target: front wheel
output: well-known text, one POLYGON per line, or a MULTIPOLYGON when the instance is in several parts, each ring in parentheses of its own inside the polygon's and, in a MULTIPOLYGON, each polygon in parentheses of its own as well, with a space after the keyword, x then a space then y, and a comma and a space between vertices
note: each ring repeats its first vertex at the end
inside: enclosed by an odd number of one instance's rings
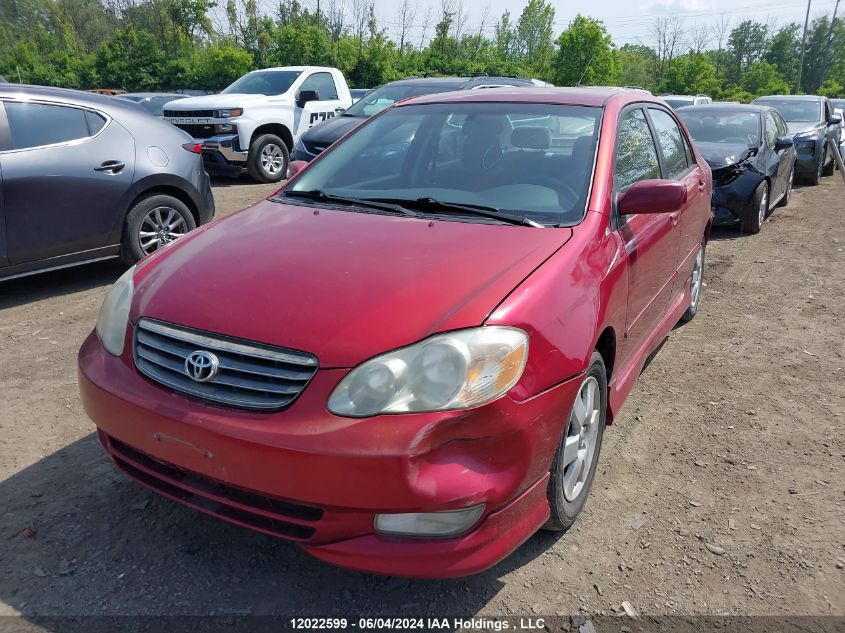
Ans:
POLYGON ((250 145, 248 153, 247 168, 250 177, 259 182, 268 183, 278 182, 286 177, 289 161, 289 155, 288 148, 280 138, 272 134, 264 134, 254 139, 250 145))
POLYGON ((743 221, 743 229, 749 233, 754 234, 759 233, 765 220, 768 211, 769 197, 769 187, 767 182, 763 181, 758 186, 746 211, 743 221))
POLYGON ((816 167, 815 173, 807 179, 808 184, 814 186, 820 184, 821 179, 823 175, 824 169, 825 164, 827 156, 827 148, 828 147, 824 146, 820 160, 816 167))
POLYGON ((829 163, 825 165, 824 162, 827 158, 829 153, 827 146, 828 142, 826 139, 825 144, 825 156, 823 160, 823 168, 822 175, 825 176, 830 176, 834 175, 836 167, 836 162, 833 156, 830 157, 831 159, 829 163))
POLYGON ((570 412, 563 436, 552 464, 547 493, 551 516, 542 528, 551 531, 563 531, 570 527, 584 507, 595 473, 606 421, 607 395, 607 376, 602 356, 597 352, 593 352, 589 368, 583 379, 570 412))
POLYGON ((697 313, 700 302, 701 294, 703 286, 703 274, 705 258, 705 248, 706 244, 703 240, 697 252, 692 272, 690 278, 690 295, 691 297, 689 306, 680 319, 681 322, 688 322, 692 320, 697 313))

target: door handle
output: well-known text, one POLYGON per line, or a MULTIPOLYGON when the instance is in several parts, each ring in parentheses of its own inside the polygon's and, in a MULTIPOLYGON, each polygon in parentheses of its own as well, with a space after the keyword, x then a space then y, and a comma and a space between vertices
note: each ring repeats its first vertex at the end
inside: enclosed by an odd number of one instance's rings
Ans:
POLYGON ((94 168, 95 171, 103 172, 107 172, 113 174, 117 174, 125 168, 125 164, 123 162, 114 160, 106 161, 101 164, 101 165, 94 168))
POLYGON ((698 186, 698 190, 700 193, 704 193, 706 187, 706 183, 702 180, 699 180, 698 186))
POLYGON ((346 109, 341 107, 338 107, 334 109, 334 111, 336 114, 340 114, 344 112, 345 112, 346 109))

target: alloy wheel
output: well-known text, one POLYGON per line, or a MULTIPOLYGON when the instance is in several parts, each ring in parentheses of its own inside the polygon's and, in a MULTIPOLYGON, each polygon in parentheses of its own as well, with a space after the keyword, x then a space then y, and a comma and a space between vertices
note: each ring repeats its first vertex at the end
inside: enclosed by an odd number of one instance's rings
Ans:
POLYGON ((151 253, 163 246, 185 235, 188 230, 187 224, 181 214, 171 207, 155 207, 145 216, 140 228, 139 237, 141 248, 145 254, 151 253))
POLYGON ((263 148, 261 152, 261 165, 267 174, 274 176, 282 170, 284 162, 284 159, 281 148, 276 145, 277 144, 270 143, 263 148))
POLYGON ((789 202, 792 193, 794 181, 794 167, 790 173, 788 180, 787 187, 785 194, 785 198, 786 202, 789 202))
POLYGON ((768 188, 764 183, 764 187, 758 211, 758 217, 760 227, 764 222, 765 218, 768 211, 768 188))
POLYGON ((691 299, 690 307, 693 311, 696 309, 700 296, 703 283, 703 273, 704 251, 703 247, 700 247, 697 253, 693 269, 691 275, 690 285, 691 299))
POLYGON ((563 492, 565 500, 572 503, 582 492, 589 475, 597 446, 597 439, 601 414, 601 399, 598 382, 594 376, 588 376, 583 383, 575 400, 566 435, 562 457, 563 473, 563 492))

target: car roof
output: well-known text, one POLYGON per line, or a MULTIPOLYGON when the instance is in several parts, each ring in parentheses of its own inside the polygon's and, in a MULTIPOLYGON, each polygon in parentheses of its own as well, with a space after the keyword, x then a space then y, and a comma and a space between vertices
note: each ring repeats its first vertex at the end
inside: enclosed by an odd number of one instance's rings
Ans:
POLYGON ((0 99, 4 98, 22 100, 36 100, 67 104, 91 108, 112 114, 122 112, 130 116, 145 112, 138 104, 128 99, 119 99, 112 96, 71 89, 19 84, 2 83, 0 87, 0 99))
POLYGON ((390 83, 385 85, 418 86, 422 87, 431 85, 448 86, 453 86, 457 89, 470 88, 476 85, 495 84, 501 84, 519 86, 534 86, 532 80, 528 78, 505 77, 499 76, 485 76, 463 77, 408 77, 390 83))
POLYGON ((715 103, 709 103, 707 104, 685 106, 677 110, 678 112, 699 111, 722 111, 745 112, 762 112, 775 109, 765 105, 743 104, 715 103))
POLYGON ((137 97, 141 98, 154 97, 165 97, 178 98, 187 97, 188 95, 183 94, 179 93, 159 92, 130 92, 115 96, 122 97, 137 97))
POLYGON ((818 95, 767 95, 758 97, 753 101, 756 102, 769 99, 786 100, 795 100, 799 101, 803 100, 808 101, 820 101, 826 98, 818 95))
POLYGON ((533 87, 504 87, 479 90, 430 94, 412 98, 396 104, 400 106, 435 103, 463 102, 487 102, 536 103, 593 106, 604 107, 612 98, 621 98, 627 101, 643 101, 661 103, 652 95, 645 91, 611 87, 581 87, 559 88, 533 87))

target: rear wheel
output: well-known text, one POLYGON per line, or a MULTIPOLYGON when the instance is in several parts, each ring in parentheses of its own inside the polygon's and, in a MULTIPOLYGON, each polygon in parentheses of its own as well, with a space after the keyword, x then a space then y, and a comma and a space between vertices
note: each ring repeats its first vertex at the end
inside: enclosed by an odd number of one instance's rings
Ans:
POLYGON ((583 379, 570 412, 564 432, 551 468, 547 492, 550 509, 550 517, 542 529, 562 532, 570 527, 584 507, 595 473, 606 421, 607 395, 607 380, 604 362, 601 355, 594 351, 591 358, 590 366, 583 379))
POLYGON ((124 227, 122 241, 122 257, 127 264, 133 264, 149 254, 185 235, 197 227, 192 213, 184 203, 175 197, 163 194, 155 194, 147 197, 136 203, 127 215, 124 227))
POLYGON ((289 155, 288 148, 280 138, 272 134, 264 134, 254 139, 250 145, 247 162, 247 171, 254 180, 265 183, 277 182, 286 177, 289 161, 289 155))
POLYGON ((705 243, 703 240, 698 250, 690 278, 690 293, 691 297, 689 306, 680 319, 683 322, 688 322, 692 320, 697 313, 700 301, 703 285, 703 274, 705 258, 705 243))
POLYGON ((769 197, 769 186, 767 182, 763 181, 758 185, 751 202, 748 206, 743 221, 743 229, 749 233, 755 234, 759 233, 765 220, 768 211, 769 197))

